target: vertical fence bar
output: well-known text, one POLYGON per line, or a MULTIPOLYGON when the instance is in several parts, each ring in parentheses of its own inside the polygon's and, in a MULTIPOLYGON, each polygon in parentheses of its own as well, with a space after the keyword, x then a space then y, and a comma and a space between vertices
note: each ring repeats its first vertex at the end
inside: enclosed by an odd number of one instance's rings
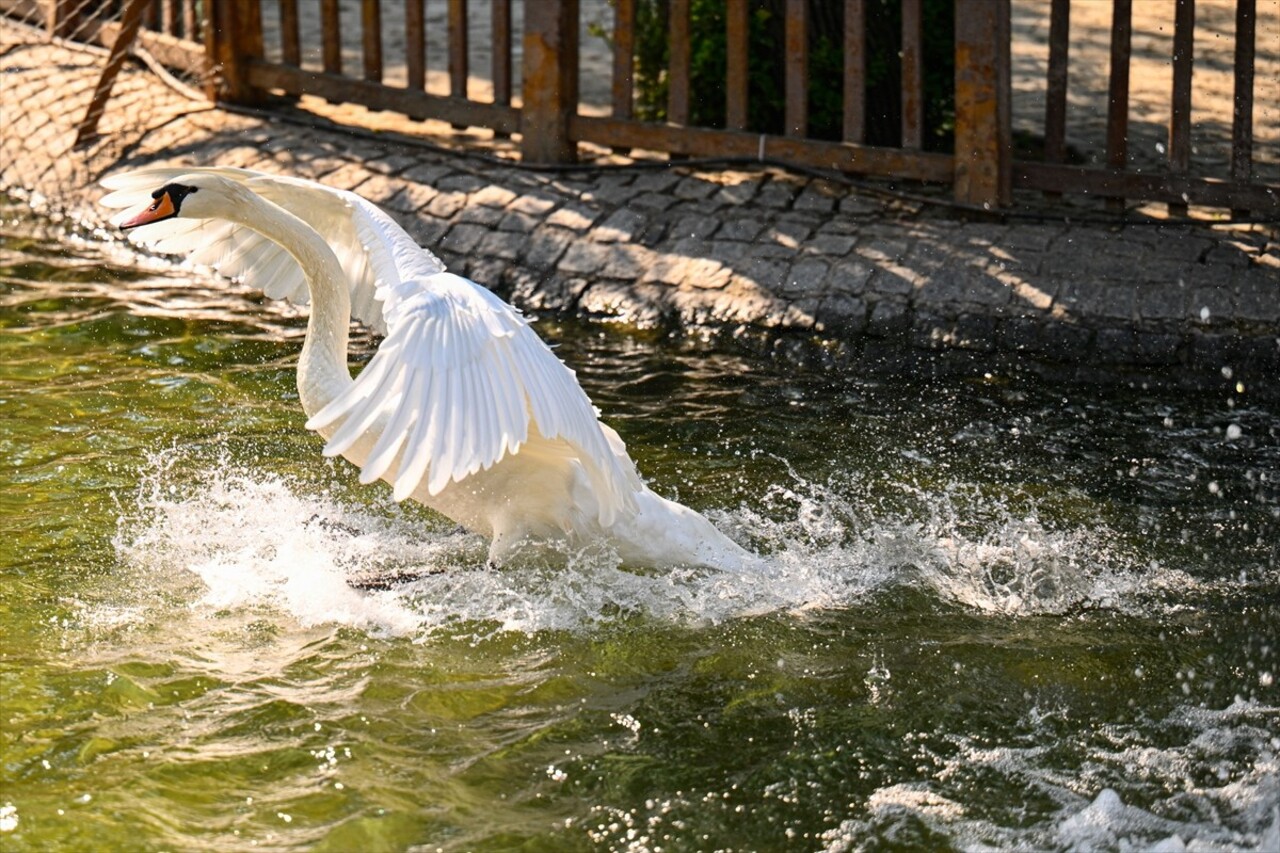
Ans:
POLYGON ((688 124, 690 111, 689 86, 691 52, 690 29, 690 0, 670 0, 670 59, 667 113, 668 122, 683 126, 688 124))
POLYGON ((510 105, 512 92, 512 38, 511 29, 512 13, 511 0, 493 0, 491 11, 493 98, 495 104, 510 105))
POLYGON ((382 78, 383 68, 381 29, 380 0, 362 0, 361 7, 362 51, 364 78, 369 81, 380 82, 382 78))
POLYGON ((749 78, 748 74, 750 11, 747 0, 728 0, 726 11, 726 128, 734 130, 746 130, 749 119, 748 95, 749 89, 749 78))
MULTIPOLYGON (((1063 163, 1066 158, 1066 116, 1068 81, 1069 35, 1070 25, 1070 0, 1052 0, 1050 15, 1049 48, 1046 81, 1045 131, 1044 154, 1045 161, 1051 163, 1063 163)), ((1054 200, 1061 199, 1061 193, 1046 192, 1045 197, 1054 200)))
MULTIPOLYGON (((1231 177, 1235 182, 1248 183, 1252 180, 1252 122, 1255 64, 1256 0, 1238 0, 1237 7, 1234 64, 1234 82, 1231 163, 1231 177)), ((1235 210, 1236 215, 1248 215, 1246 210, 1235 210)))
POLYGON ((49 6, 47 25, 47 31, 50 37, 71 38, 79 27, 82 4, 79 0, 54 0, 49 6))
POLYGON ((630 119, 633 115, 634 83, 634 54, 635 0, 615 0, 615 18, 613 32, 613 59, 611 90, 612 115, 616 118, 630 119))
MULTIPOLYGON (((1108 166, 1115 169, 1124 169, 1127 164, 1127 148, 1129 107, 1131 35, 1131 0, 1114 0, 1111 40, 1110 68, 1106 152, 1108 166)), ((1110 197, 1106 200, 1108 210, 1124 211, 1124 198, 1110 197)))
POLYGON ((182 0, 182 14, 183 36, 186 39, 192 41, 198 41, 200 37, 197 20, 195 0, 182 0))
POLYGON ((902 11, 901 77, 902 147, 908 149, 921 149, 923 139, 922 50, 922 0, 903 0, 902 11))
POLYGON ((176 35, 177 29, 177 23, 179 19, 179 0, 162 0, 161 5, 161 17, 160 26, 162 32, 168 35, 176 35))
POLYGON ((577 161, 577 146, 569 131, 569 118, 577 111, 578 89, 578 0, 537 0, 526 5, 523 41, 523 99, 520 122, 522 160, 533 163, 564 163, 577 161))
POLYGON ((955 151, 954 194, 957 201, 994 208, 1010 203, 1012 174, 1011 160, 1010 5, 1009 0, 955 0, 955 151))
POLYGON ((426 84, 426 54, 424 0, 405 0, 405 29, 407 87, 411 90, 424 91, 426 84))
POLYGON ((254 104, 261 100, 262 92, 253 88, 248 81, 249 63, 263 57, 263 27, 259 0, 225 0, 210 4, 206 25, 211 31, 212 54, 216 65, 221 69, 222 86, 218 96, 225 101, 242 104, 254 104))
POLYGON ((467 98, 467 82, 469 70, 468 59, 468 15, 467 0, 448 0, 448 36, 449 40, 448 59, 450 83, 450 94, 455 97, 467 98))
POLYGON ((1046 83, 1045 139, 1045 161, 1052 163, 1062 163, 1065 159, 1066 114, 1068 81, 1069 31, 1070 17, 1070 0, 1052 0, 1050 15, 1049 50, 1046 83))
POLYGON ((843 41, 844 45, 843 98, 843 137, 845 141, 861 144, 865 141, 865 94, 866 72, 865 25, 866 17, 865 0, 845 0, 843 41))
MULTIPOLYGON (((1189 170, 1191 145, 1190 141, 1192 96, 1192 81, 1195 14, 1195 0, 1176 0, 1172 64, 1173 70, 1171 108, 1168 138, 1168 161, 1169 171, 1174 174, 1185 174, 1189 170)), ((1186 216, 1188 206, 1184 203, 1170 203, 1167 208, 1170 215, 1186 216)))
POLYGON ((323 70, 327 73, 336 74, 342 74, 342 48, 340 36, 340 13, 338 0, 321 0, 321 30, 323 70))
POLYGON ((300 25, 297 4, 297 0, 280 0, 280 17, 282 58, 285 63, 295 66, 301 66, 300 25))
POLYGON ((784 135, 802 137, 807 134, 808 108, 808 0, 786 0, 785 40, 786 48, 785 64, 784 135))

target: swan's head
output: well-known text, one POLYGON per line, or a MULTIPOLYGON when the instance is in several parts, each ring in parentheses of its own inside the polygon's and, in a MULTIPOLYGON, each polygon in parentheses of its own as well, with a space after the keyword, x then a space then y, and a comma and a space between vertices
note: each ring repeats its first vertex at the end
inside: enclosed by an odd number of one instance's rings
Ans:
POLYGON ((236 182, 217 175, 202 173, 192 173, 171 181, 153 191, 151 195, 153 201, 142 209, 126 215, 118 224, 125 230, 174 218, 197 219, 228 218, 229 213, 241 206, 252 193, 236 182))

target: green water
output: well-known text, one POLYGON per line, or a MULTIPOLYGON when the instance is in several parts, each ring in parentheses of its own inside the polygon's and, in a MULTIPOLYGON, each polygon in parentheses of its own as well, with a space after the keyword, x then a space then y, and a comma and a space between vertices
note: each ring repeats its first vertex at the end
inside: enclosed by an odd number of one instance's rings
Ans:
POLYGON ((1199 397, 1038 385, 980 376, 925 383, 803 370, 601 328, 543 325, 659 491, 704 509, 736 537, 769 555, 769 573, 740 579, 685 572, 632 574, 588 553, 563 566, 484 567, 484 544, 375 488, 360 488, 347 465, 323 460, 298 408, 292 373, 304 321, 237 289, 158 264, 144 269, 117 250, 8 223, 0 244, 0 780, 0 850, 765 850, 1273 850, 1280 845, 1280 568, 1280 409, 1243 393, 1199 397), (348 582, 407 575, 418 579, 363 592, 348 582))

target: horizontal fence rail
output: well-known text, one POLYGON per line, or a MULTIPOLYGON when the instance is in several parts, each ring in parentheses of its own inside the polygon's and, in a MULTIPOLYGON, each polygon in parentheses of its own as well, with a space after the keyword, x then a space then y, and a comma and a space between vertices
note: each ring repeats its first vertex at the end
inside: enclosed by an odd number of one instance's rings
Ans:
MULTIPOLYGON (((1072 95, 1071 0, 1047 0, 1047 60, 1043 81, 1042 154, 1015 153, 1012 130, 1011 0, 724 0, 712 14, 691 0, 537 0, 150 0, 137 25, 136 43, 163 64, 212 79, 217 70, 217 96, 230 102, 259 103, 271 92, 312 96, 521 137, 520 151, 527 162, 564 163, 577 159, 579 143, 667 152, 670 156, 715 155, 773 160, 864 175, 952 185, 956 201, 993 209, 1011 204, 1013 189, 1038 191, 1051 200, 1085 192, 1119 211, 1134 201, 1164 202, 1175 216, 1198 204, 1268 215, 1280 210, 1280 189, 1255 177, 1253 125, 1257 26, 1257 0, 1236 0, 1230 159, 1219 175, 1196 162, 1193 71, 1197 13, 1195 0, 1172 0, 1167 28, 1173 33, 1165 158, 1157 169, 1135 167, 1130 149, 1134 0, 1111 0, 1104 137, 1098 143, 1102 165, 1072 163, 1067 139, 1072 95), (606 14, 611 55, 604 111, 584 108, 580 95, 582 2, 606 14), (428 39, 444 28, 444 53, 428 55, 428 39), (663 51, 654 60, 654 26, 663 51), (474 92, 476 76, 491 89, 474 92), (446 70, 434 79, 428 62, 446 70)), ((126 0, 0 0, 0 13, 41 18, 49 36, 112 46, 120 36, 126 0)))

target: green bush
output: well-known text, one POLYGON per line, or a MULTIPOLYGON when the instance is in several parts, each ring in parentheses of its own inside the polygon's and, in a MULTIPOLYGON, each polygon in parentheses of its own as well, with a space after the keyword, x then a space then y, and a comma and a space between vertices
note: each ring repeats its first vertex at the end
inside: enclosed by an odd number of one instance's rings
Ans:
MULTIPOLYGON (((900 92, 901 0, 867 0, 866 111, 868 144, 896 146, 901 143, 901 103, 900 92)), ((784 110, 785 0, 753 0, 749 13, 748 130, 776 134, 783 132, 784 110)), ((809 137, 840 140, 843 121, 843 3, 838 0, 810 0, 809 53, 809 137)), ((924 65, 925 148, 951 151, 954 121, 954 0, 924 0, 923 61, 924 65)), ((725 127, 726 27, 724 0, 691 0, 690 125, 719 128, 725 127)), ((669 0, 638 0, 635 39, 635 116, 646 121, 666 121, 669 54, 669 0)))

